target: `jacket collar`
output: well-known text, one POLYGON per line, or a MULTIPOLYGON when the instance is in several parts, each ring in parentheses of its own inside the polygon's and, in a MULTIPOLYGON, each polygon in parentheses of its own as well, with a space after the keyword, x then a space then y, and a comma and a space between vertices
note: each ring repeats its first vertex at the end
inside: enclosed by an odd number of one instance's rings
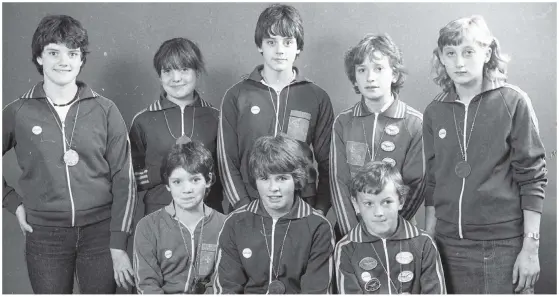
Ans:
MULTIPOLYGON (((398 222, 398 226, 396 232, 390 237, 386 240, 399 240, 408 239, 416 237, 420 235, 419 229, 408 221, 399 216, 398 222)), ((361 243, 366 242, 374 242, 382 239, 376 236, 369 233, 363 223, 364 222, 360 222, 357 226, 350 231, 347 236, 348 236, 350 241, 361 243)))
MULTIPOLYGON (((167 92, 163 91, 158 99, 148 106, 148 111, 161 111, 161 110, 173 108, 178 107, 178 105, 172 102, 166 98, 166 93, 167 92)), ((196 92, 195 90, 193 95, 195 100, 194 101, 191 105, 188 106, 192 107, 210 107, 211 105, 200 97, 197 91, 196 92)))
MULTIPOLYGON (((165 212, 172 220, 178 221, 178 219, 175 215, 176 213, 176 209, 173 204, 173 200, 171 203, 161 209, 161 211, 165 212)), ((210 221, 214 214, 214 210, 210 207, 206 205, 205 204, 204 211, 203 223, 206 224, 210 221)))
MULTIPOLYGON (((482 92, 479 94, 483 94, 485 92, 497 89, 504 86, 506 83, 503 79, 496 80, 484 79, 482 83, 482 92)), ((435 101, 452 103, 453 102, 459 101, 459 99, 454 86, 451 89, 438 95, 434 100, 435 101)), ((475 99, 475 101, 480 100, 481 96, 475 99)))
MULTIPOLYGON (((398 119, 401 119, 405 117, 407 107, 405 103, 400 100, 399 99, 397 94, 393 94, 394 96, 394 100, 390 106, 384 111, 380 113, 385 116, 398 119)), ((362 95, 361 101, 353 107, 353 116, 358 117, 362 117, 367 116, 373 114, 368 108, 365 102, 366 99, 362 95)))
MULTIPOLYGON (((47 97, 43 87, 45 81, 41 81, 34 86, 27 92, 19 98, 26 99, 46 99, 47 97)), ((95 92, 85 83, 80 81, 76 81, 78 88, 78 92, 79 100, 99 97, 102 96, 95 92)))
MULTIPOLYGON (((263 71, 264 65, 259 65, 255 67, 255 68, 252 72, 248 77, 247 79, 249 79, 260 83, 263 79, 263 78, 261 74, 262 69, 263 71)), ((300 82, 312 82, 311 80, 303 76, 298 68, 294 66, 293 68, 296 74, 296 75, 293 81, 291 82, 292 84, 300 82)))
MULTIPOLYGON (((312 207, 304 201, 298 196, 295 199, 294 204, 291 210, 285 215, 280 218, 290 220, 303 218, 311 215, 313 211, 312 207)), ((247 205, 247 210, 255 214, 265 217, 271 218, 260 199, 255 199, 251 203, 247 205)))

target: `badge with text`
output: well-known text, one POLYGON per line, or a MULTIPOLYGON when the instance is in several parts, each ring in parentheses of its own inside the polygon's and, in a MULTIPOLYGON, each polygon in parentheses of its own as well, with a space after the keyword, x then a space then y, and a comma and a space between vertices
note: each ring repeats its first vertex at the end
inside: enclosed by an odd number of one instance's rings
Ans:
POLYGON ((412 262, 414 257, 413 258, 413 254, 409 252, 401 252, 396 255, 396 261, 401 264, 408 264, 412 262))
POLYGON ((399 128, 397 126, 393 125, 389 125, 385 127, 385 132, 389 135, 393 136, 398 134, 399 132, 399 128))
POLYGON ((413 279, 414 275, 412 271, 401 271, 398 276, 398 280, 402 283, 410 282, 413 279))
POLYGON ((366 257, 359 261, 359 267, 365 270, 370 270, 374 269, 377 265, 377 260, 371 257, 366 257))
POLYGON ((441 129, 440 129, 438 134, 439 136, 439 138, 444 139, 446 137, 447 133, 445 129, 443 128, 441 129))
POLYGON ((257 106, 252 106, 251 109, 251 113, 256 114, 258 114, 260 112, 260 108, 257 106))
POLYGON ((242 253, 243 257, 247 258, 247 259, 251 257, 252 255, 252 251, 250 250, 252 249, 246 248, 244 249, 243 249, 242 253))
POLYGON ((38 135, 42 133, 42 128, 39 126, 34 126, 32 129, 32 133, 36 135, 38 135))
POLYGON ((381 149, 385 151, 390 152, 394 151, 395 147, 395 144, 393 142, 389 141, 385 141, 381 143, 381 149))

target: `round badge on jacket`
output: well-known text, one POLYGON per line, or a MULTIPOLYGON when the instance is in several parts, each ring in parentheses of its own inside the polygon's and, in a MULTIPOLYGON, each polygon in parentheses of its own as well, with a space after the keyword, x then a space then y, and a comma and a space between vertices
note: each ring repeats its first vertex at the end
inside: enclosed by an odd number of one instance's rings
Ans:
POLYGON ((244 257, 248 259, 249 258, 252 256, 252 252, 250 248, 247 248, 243 249, 243 253, 242 251, 243 257, 244 257))
POLYGON ((168 259, 172 257, 172 251, 170 250, 166 250, 164 254, 164 256, 168 259))
POLYGON ((252 106, 251 109, 251 113, 256 114, 257 114, 261 111, 260 110, 259 106, 252 106))
POLYGON ((32 133, 36 135, 38 135, 42 133, 42 127, 38 126, 34 126, 32 129, 32 133))
POLYGON ((439 138, 443 139, 445 138, 447 133, 445 129, 443 128, 441 129, 440 129, 438 134, 439 136, 439 138))

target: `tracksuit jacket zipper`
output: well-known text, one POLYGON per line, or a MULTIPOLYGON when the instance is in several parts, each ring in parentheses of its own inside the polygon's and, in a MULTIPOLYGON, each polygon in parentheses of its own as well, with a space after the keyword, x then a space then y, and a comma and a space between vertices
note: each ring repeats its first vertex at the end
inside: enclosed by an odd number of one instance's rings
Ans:
MULTIPOLYGON (((459 214, 458 221, 459 235, 460 239, 463 239, 462 222, 462 203, 465 186, 466 177, 465 176, 462 180, 462 185, 460 194, 459 199, 459 214)), ((467 154, 466 139, 467 131, 466 133, 467 126, 468 110, 469 104, 467 105, 459 101, 455 102, 459 102, 464 105, 465 109, 464 116, 463 139, 464 161, 468 162, 467 161, 467 154)))
MULTIPOLYGON (((69 166, 64 162, 66 175, 67 179, 68 188, 70 199, 71 204, 72 220, 72 225, 70 226, 74 227, 75 223, 75 206, 72 192, 71 185, 69 170, 69 166)), ((61 127, 63 148, 63 154, 66 153, 67 149, 68 149, 66 145, 65 125, 65 121, 61 121, 57 113, 53 113, 54 116, 59 119, 61 123, 61 127)), ((51 104, 48 102, 46 102, 46 104, 51 104)))

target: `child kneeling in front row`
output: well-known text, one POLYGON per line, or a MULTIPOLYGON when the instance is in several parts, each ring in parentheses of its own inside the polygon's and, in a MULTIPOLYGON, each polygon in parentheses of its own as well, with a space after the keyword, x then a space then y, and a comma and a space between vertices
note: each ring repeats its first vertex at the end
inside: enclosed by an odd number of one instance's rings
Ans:
POLYGON ((134 240, 134 265, 135 279, 138 293, 145 294, 163 293, 167 294, 190 293, 200 294, 211 293, 211 279, 213 275, 218 234, 225 220, 225 216, 204 204, 204 200, 215 180, 215 176, 213 172, 214 164, 211 153, 199 141, 194 141, 184 144, 177 144, 173 146, 161 168, 162 179, 173 199, 170 204, 142 218, 137 225, 134 240))
POLYGON ((409 189, 403 182, 402 177, 396 168, 387 163, 376 161, 367 164, 358 170, 351 182, 351 199, 354 207, 360 211, 363 220, 338 242, 334 255, 335 260, 338 291, 342 294, 358 293, 365 294, 446 294, 446 289, 440 256, 433 239, 425 233, 400 216, 398 212, 403 206, 409 189))
POLYGON ((333 263, 334 237, 332 228, 326 218, 302 199, 300 195, 307 181, 310 162, 301 145, 297 140, 279 135, 262 137, 256 140, 251 152, 248 164, 253 185, 258 191, 260 197, 246 205, 242 206, 228 216, 220 233, 214 288, 217 294, 264 294, 318 294, 331 293, 333 263))

